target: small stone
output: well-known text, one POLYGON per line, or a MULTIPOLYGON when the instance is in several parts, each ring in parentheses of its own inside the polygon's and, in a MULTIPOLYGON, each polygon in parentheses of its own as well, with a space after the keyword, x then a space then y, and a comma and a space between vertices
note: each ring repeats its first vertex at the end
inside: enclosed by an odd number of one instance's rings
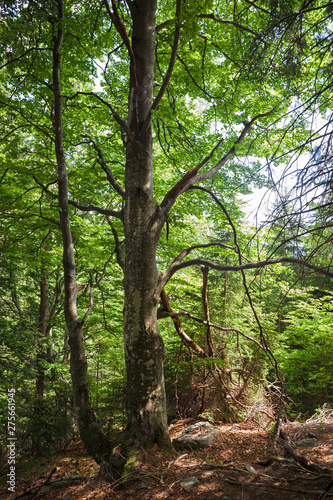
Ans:
POLYGON ((296 442, 296 446, 299 447, 311 447, 315 446, 317 441, 316 438, 306 438, 296 442))
POLYGON ((199 473, 200 477, 205 478, 218 477, 218 473, 215 471, 204 471, 199 473))
POLYGON ((148 487, 148 486, 145 482, 141 482, 138 487, 137 490, 147 489, 148 487))
POLYGON ((211 423, 203 421, 199 422, 197 422, 197 423, 183 429, 181 433, 182 434, 186 434, 190 433, 194 431, 206 430, 212 431, 217 430, 211 423))
POLYGON ((250 464, 246 464, 245 466, 245 470, 246 470, 251 473, 253 474, 257 474, 257 472, 250 464))
POLYGON ((199 484, 199 480, 195 477, 194 476, 180 481, 180 483, 186 491, 192 488, 195 484, 199 484))

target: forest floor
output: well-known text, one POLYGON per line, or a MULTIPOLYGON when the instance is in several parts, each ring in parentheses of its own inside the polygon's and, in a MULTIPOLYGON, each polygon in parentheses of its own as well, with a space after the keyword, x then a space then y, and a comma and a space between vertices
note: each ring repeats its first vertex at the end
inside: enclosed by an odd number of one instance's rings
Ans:
MULTIPOLYGON (((284 500, 315 500, 331 482, 333 467, 333 417, 324 421, 314 420, 304 423, 296 422, 283 425, 289 443, 298 456, 308 457, 309 463, 301 465, 286 452, 283 439, 279 438, 273 458, 272 453, 276 433, 264 429, 254 422, 235 424, 214 424, 220 431, 212 445, 205 449, 166 455, 157 447, 148 452, 142 452, 141 461, 133 472, 112 484, 98 477, 98 466, 85 453, 79 444, 63 453, 46 458, 37 458, 23 461, 16 466, 16 493, 9 494, 4 485, 6 480, 1 480, 0 497, 10 500, 41 499, 55 500, 78 499, 123 499, 190 500, 194 499, 209 500, 247 500, 251 499, 284 500), (313 447, 301 448, 295 443, 308 435, 309 431, 317 435, 316 443, 313 447), (180 482, 189 477, 196 477, 198 482, 188 489, 180 482), (313 468, 315 472, 309 470, 305 467, 313 468)), ((189 419, 176 422, 170 431, 172 437, 179 434, 182 429, 195 422, 189 419)), ((2 467, 0 471, 3 479, 9 471, 2 467)), ((333 497, 333 487, 325 498, 333 497)))

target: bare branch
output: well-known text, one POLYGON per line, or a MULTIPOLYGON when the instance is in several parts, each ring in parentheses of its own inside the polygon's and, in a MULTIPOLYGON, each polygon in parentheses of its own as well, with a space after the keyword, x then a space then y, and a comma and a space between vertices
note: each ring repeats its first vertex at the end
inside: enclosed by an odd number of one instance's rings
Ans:
POLYGON ((259 33, 245 26, 241 25, 235 21, 222 19, 217 17, 213 14, 204 14, 200 13, 196 15, 197 18, 206 19, 211 19, 219 23, 224 24, 232 25, 240 29, 240 30, 248 32, 252 34, 259 40, 266 45, 266 43, 261 37, 259 33))
POLYGON ((88 212, 92 211, 104 215, 115 217, 121 220, 123 220, 123 213, 124 212, 120 211, 119 212, 108 209, 104 209, 95 205, 92 204, 88 205, 82 205, 72 200, 68 200, 68 204, 69 204, 77 208, 82 211, 88 212))
POLYGON ((200 168, 201 168, 211 159, 218 148, 219 148, 223 141, 222 138, 218 143, 213 149, 211 153, 205 158, 195 167, 188 171, 183 177, 166 195, 163 200, 160 206, 162 210, 166 213, 168 212, 176 200, 179 194, 180 194, 188 189, 188 187, 186 187, 193 177, 195 177, 200 168))
POLYGON ((164 80, 160 89, 151 107, 151 110, 156 110, 165 92, 170 80, 175 63, 178 46, 180 34, 180 29, 181 25, 180 21, 181 7, 182 0, 177 0, 176 13, 175 17, 177 22, 176 23, 174 38, 168 70, 167 71, 164 80))
MULTIPOLYGON (((72 205, 82 211, 90 212, 91 211, 105 215, 120 218, 118 219, 123 220, 123 212, 119 210, 119 212, 107 209, 102 208, 92 204, 88 205, 82 205, 78 203, 73 200, 68 200, 68 204, 72 205)), ((34 175, 33 178, 37 184, 41 187, 44 192, 46 192, 56 199, 57 195, 48 189, 48 186, 54 183, 50 183, 46 186, 39 181, 34 175)))
POLYGON ((66 98, 66 101, 74 99, 79 95, 91 96, 95 98, 101 102, 110 109, 112 115, 115 120, 121 127, 125 132, 127 136, 130 141, 134 141, 135 140, 131 131, 125 120, 122 119, 114 109, 111 104, 106 101, 100 96, 94 92, 84 92, 78 91, 72 96, 66 98))
POLYGON ((172 313, 180 316, 184 316, 204 325, 210 326, 211 328, 228 333, 228 332, 235 333, 236 333, 242 336, 246 339, 255 344, 261 349, 265 351, 265 347, 258 342, 258 341, 247 335, 243 332, 235 328, 222 327, 214 323, 210 322, 208 322, 197 317, 186 311, 181 310, 183 311, 179 311, 172 313))
MULTIPOLYGON (((194 250, 196 250, 202 248, 208 248, 216 246, 225 249, 229 250, 233 250, 235 252, 237 251, 236 247, 224 244, 220 242, 210 242, 212 243, 194 245, 181 251, 179 255, 174 259, 171 265, 172 266, 176 266, 180 263, 194 250)), ((246 257, 242 255, 248 262, 252 262, 246 257)))
POLYGON ((161 286, 165 286, 167 283, 176 272, 182 269, 193 266, 207 266, 218 271, 223 271, 238 272, 253 269, 261 269, 265 267, 282 263, 288 263, 304 267, 324 275, 333 279, 333 272, 326 268, 322 268, 304 260, 290 257, 281 257, 274 259, 269 259, 257 262, 238 265, 232 265, 220 264, 201 258, 192 259, 181 263, 176 264, 172 263, 169 268, 161 277, 161 286))
POLYGON ((86 138, 90 139, 89 140, 92 144, 98 155, 98 161, 100 165, 103 169, 107 176, 107 178, 111 185, 117 192, 119 194, 124 198, 125 196, 125 190, 121 184, 117 181, 113 174, 111 169, 107 165, 107 163, 103 156, 101 149, 100 149, 92 138, 88 135, 86 135, 82 134, 82 137, 86 138))
POLYGON ((160 295, 164 311, 167 311, 171 316, 177 332, 179 336, 187 347, 191 349, 202 358, 206 358, 208 357, 204 350, 198 345, 187 335, 183 329, 182 325, 177 313, 173 314, 172 315, 173 311, 171 307, 166 293, 163 288, 160 295))
POLYGON ((185 192, 198 182, 212 178, 235 153, 237 145, 241 144, 252 128, 253 124, 260 119, 268 116, 275 112, 277 108, 274 108, 266 113, 258 114, 249 122, 244 124, 244 128, 232 147, 230 149, 221 159, 216 165, 207 171, 200 174, 198 172, 213 156, 224 140, 222 138, 209 155, 195 167, 188 171, 165 196, 160 206, 162 211, 166 213, 170 210, 179 195, 185 192))
POLYGON ((112 224, 108 216, 107 217, 107 221, 110 226, 112 230, 116 245, 115 250, 117 258, 118 265, 120 266, 123 271, 125 266, 124 251, 123 244, 120 242, 118 234, 115 228, 112 224))

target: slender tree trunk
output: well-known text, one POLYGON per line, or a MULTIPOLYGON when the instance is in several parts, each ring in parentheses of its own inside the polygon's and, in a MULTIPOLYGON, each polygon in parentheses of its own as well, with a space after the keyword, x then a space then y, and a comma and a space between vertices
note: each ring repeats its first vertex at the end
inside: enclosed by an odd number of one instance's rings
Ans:
MULTIPOLYGON (((75 263, 68 205, 68 183, 65 154, 63 143, 62 102, 60 73, 61 61, 60 51, 63 35, 61 24, 64 15, 63 0, 58 0, 58 18, 55 26, 59 25, 54 38, 53 57, 53 78, 55 149, 58 169, 58 200, 63 247, 63 261, 65 294, 64 309, 71 355, 71 372, 73 392, 73 402, 81 438, 88 452, 101 467, 103 471, 112 472, 112 463, 114 457, 111 453, 113 447, 104 433, 96 416, 91 406, 89 385, 87 379, 87 363, 85 352, 82 324, 79 319, 77 311, 77 291, 75 271, 75 263)), ((120 468, 124 461, 120 458, 120 463, 114 462, 115 466, 120 468)))
POLYGON ((42 266, 41 274, 40 289, 40 303, 39 310, 38 333, 38 350, 36 358, 36 366, 37 370, 36 379, 36 388, 35 397, 33 405, 33 418, 37 424, 34 433, 32 433, 32 447, 33 453, 40 455, 43 453, 43 449, 40 429, 43 424, 44 403, 45 375, 45 362, 47 346, 45 346, 49 314, 48 302, 49 292, 48 294, 49 288, 48 278, 45 270, 42 266))
POLYGON ((205 320, 207 322, 206 339, 208 351, 208 356, 213 358, 214 354, 214 350, 210 324, 210 318, 208 302, 208 275, 209 269, 207 266, 203 268, 202 267, 203 279, 202 296, 204 312, 205 320))
POLYGON ((147 448, 156 442, 170 446, 170 441, 167 424, 166 402, 164 378, 164 346, 157 324, 157 309, 159 296, 158 283, 159 275, 156 262, 156 249, 160 228, 158 217, 158 210, 153 199, 152 168, 152 136, 151 125, 142 129, 142 125, 149 114, 152 102, 155 43, 155 22, 156 0, 142 0, 132 3, 133 32, 132 45, 136 65, 131 71, 129 106, 129 124, 135 140, 128 140, 125 185, 126 193, 124 219, 125 244, 124 288, 125 292, 124 317, 124 340, 127 375, 127 436, 147 448))
POLYGON ((48 278, 45 272, 45 269, 42 269, 42 275, 40 285, 40 296, 39 319, 38 329, 39 333, 38 346, 39 351, 37 355, 37 366, 36 389, 36 394, 37 398, 43 398, 44 393, 45 381, 45 375, 43 366, 43 362, 45 359, 45 353, 48 347, 45 344, 47 329, 47 323, 49 318, 48 301, 48 293, 49 289, 48 278))

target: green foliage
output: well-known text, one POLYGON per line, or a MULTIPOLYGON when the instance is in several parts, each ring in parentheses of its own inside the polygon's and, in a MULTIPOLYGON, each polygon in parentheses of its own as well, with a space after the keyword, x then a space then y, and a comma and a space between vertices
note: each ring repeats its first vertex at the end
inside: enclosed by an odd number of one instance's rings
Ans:
MULTIPOLYGON (((311 130, 308 119, 316 108, 322 115, 331 107, 330 82, 332 71, 330 9, 323 1, 306 9, 301 1, 226 2, 210 1, 183 2, 180 40, 172 78, 157 109, 152 110, 154 199, 157 206, 183 175, 207 157, 220 140, 221 145, 199 172, 207 172, 235 146, 235 154, 211 179, 201 182, 222 200, 233 221, 243 255, 254 262, 258 253, 246 244, 252 229, 244 227, 238 194, 247 194, 255 187, 270 186, 270 180, 259 171, 270 157, 274 166, 287 161, 294 149, 304 142, 303 150, 310 149, 311 130), (242 143, 238 139, 247 122, 271 111, 258 119, 242 143)), ((52 43, 57 24, 55 3, 3 1, 0 35, 0 240, 2 251, 0 265, 0 356, 7 384, 18 388, 22 396, 21 435, 27 449, 34 442, 49 451, 63 435, 61 428, 70 429, 73 416, 68 413, 64 421, 49 417, 70 404, 69 376, 67 336, 62 308, 63 299, 62 254, 57 195, 57 172, 54 148, 54 98, 52 90, 52 43), (47 334, 40 329, 40 284, 46 276, 49 288, 47 334), (44 401, 36 398, 36 380, 42 371, 46 383, 44 401)), ((91 285, 95 284, 93 308, 84 329, 92 401, 106 429, 124 424, 125 370, 122 333, 123 274, 116 261, 114 237, 108 219, 97 208, 121 211, 124 202, 107 180, 106 164, 122 187, 125 183, 126 148, 114 110, 126 121, 128 108, 129 55, 125 45, 100 2, 67 0, 65 7, 61 73, 63 100, 64 141, 69 181, 70 215, 75 250, 80 318, 89 308, 91 285)), ((302 271, 280 265, 261 273, 246 272, 254 304, 271 339, 270 346, 277 351, 281 369, 294 398, 308 411, 332 398, 331 327, 330 280, 303 276, 302 271), (301 290, 290 293, 297 279, 301 290)), ((190 389, 199 402, 203 390, 194 388, 196 379, 203 385, 207 374, 215 365, 232 371, 226 383, 236 396, 242 388, 245 402, 254 401, 259 391, 257 384, 246 386, 249 371, 257 382, 273 372, 258 345, 241 337, 237 329, 261 343, 259 331, 239 274, 210 271, 208 293, 211 322, 233 330, 213 331, 215 356, 207 359, 194 358, 184 349, 180 354, 180 341, 169 318, 161 320, 160 327, 166 347, 166 377, 170 417, 176 415, 174 381, 177 376, 179 393, 187 396, 190 389)), ((226 216, 205 192, 191 190, 178 197, 158 242, 157 261, 162 273, 185 247, 219 241, 230 248, 194 249, 191 255, 231 265, 238 265, 233 232, 226 216)), ((166 287, 174 311, 186 310, 203 319, 201 270, 193 266, 176 274, 166 287)), ((157 24, 167 23, 157 34, 154 87, 156 97, 169 66, 175 26, 175 1, 159 1, 157 24)), ((312 251, 328 214, 324 212, 316 230, 301 243, 281 244, 296 228, 276 225, 271 233, 258 236, 264 259, 277 247, 288 256, 312 251)), ((182 316, 184 331, 202 348, 206 348, 206 326, 182 316)), ((131 18, 124 1, 118 6, 125 29, 131 36, 131 18)), ((325 267, 330 258, 330 249, 315 255, 317 265, 325 267)), ((125 234, 120 219, 111 220, 122 242, 125 234)), ((5 412, 5 381, 1 381, 1 409, 5 412)), ((328 227, 324 229, 328 242, 331 237, 328 227)), ((223 407, 224 417, 229 417, 227 405, 223 407)), ((200 414, 212 415, 208 409, 200 414)))
POLYGON ((279 362, 281 370, 285 377, 288 388, 291 393, 300 410, 310 413, 323 404, 332 402, 333 393, 332 376, 333 363, 332 358, 333 353, 332 346, 333 336, 332 321, 333 317, 332 294, 328 292, 324 297, 315 298, 313 289, 294 292, 291 297, 290 311, 286 317, 286 327, 280 339, 282 349, 279 353, 279 362))

